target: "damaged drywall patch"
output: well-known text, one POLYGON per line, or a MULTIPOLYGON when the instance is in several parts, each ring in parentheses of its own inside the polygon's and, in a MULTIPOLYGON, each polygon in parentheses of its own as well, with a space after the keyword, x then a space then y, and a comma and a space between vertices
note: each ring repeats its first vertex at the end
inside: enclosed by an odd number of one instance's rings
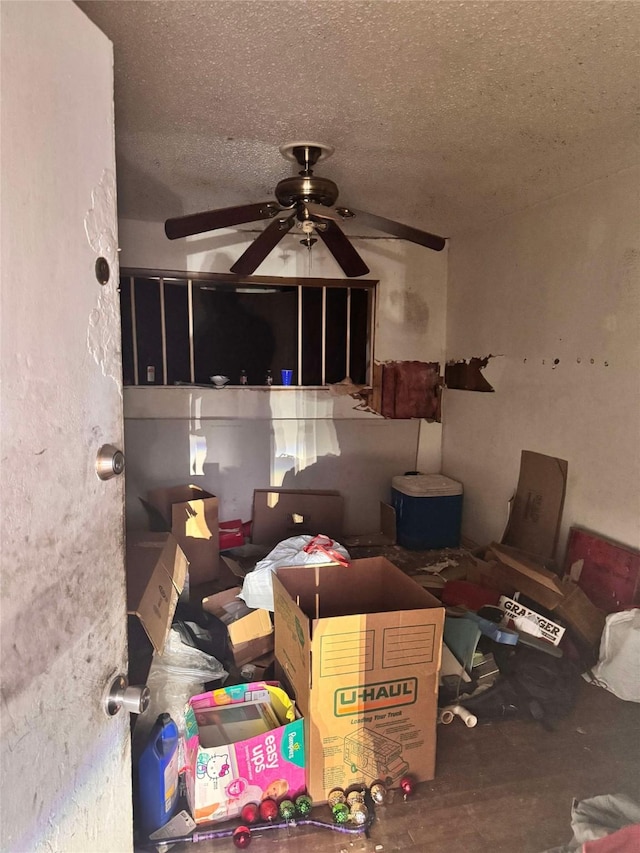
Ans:
POLYGON ((85 231, 89 245, 96 256, 106 259, 110 269, 109 281, 103 287, 94 282, 97 290, 97 303, 90 313, 88 321, 87 338, 87 348, 105 377, 110 377, 121 390, 121 363, 120 318, 118 296, 119 271, 118 266, 116 189, 115 174, 110 170, 104 170, 99 183, 92 192, 91 205, 85 216, 84 223, 85 231))
POLYGON ((450 389, 489 392, 494 392, 494 389, 481 372, 494 356, 489 355, 483 358, 473 357, 468 360, 448 361, 445 367, 445 386, 450 389))

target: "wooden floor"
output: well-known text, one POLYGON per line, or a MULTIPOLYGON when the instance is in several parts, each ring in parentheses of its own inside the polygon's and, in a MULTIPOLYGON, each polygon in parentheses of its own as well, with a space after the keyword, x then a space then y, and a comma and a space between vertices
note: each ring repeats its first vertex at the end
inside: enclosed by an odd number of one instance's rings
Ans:
MULTIPOLYGON (((418 786, 415 796, 405 802, 397 793, 392 801, 379 808, 368 838, 308 827, 253 832, 250 853, 465 853, 539 853, 568 842, 572 836, 570 817, 572 800, 622 792, 640 801, 640 704, 623 702, 603 689, 584 683, 575 710, 550 733, 534 722, 523 720, 487 723, 468 730, 457 717, 449 726, 438 726, 436 779, 418 786)), ((464 558, 464 550, 412 552, 396 546, 350 548, 352 558, 384 555, 410 575, 420 576, 420 568, 452 557, 456 564, 464 558)), ((231 838, 172 846, 173 853, 236 853, 231 838)), ((330 822, 328 806, 314 808, 313 817, 330 822)), ((227 825, 235 828, 238 820, 227 825)))
MULTIPOLYGON (((548 732, 532 721, 493 722, 468 729, 456 718, 450 726, 438 726, 436 779, 418 786, 415 796, 406 802, 396 795, 394 801, 378 808, 369 838, 345 835, 328 830, 304 827, 265 832, 255 831, 250 846, 251 853, 423 853, 538 853, 571 840, 570 813, 572 798, 582 799, 601 794, 624 793, 640 800, 640 705, 621 701, 603 689, 583 683, 578 704, 570 716, 558 723, 554 732, 548 732)), ((230 839, 173 846, 174 853, 237 853, 230 839)), ((326 806, 316 808, 312 816, 328 820, 330 815, 326 806)))

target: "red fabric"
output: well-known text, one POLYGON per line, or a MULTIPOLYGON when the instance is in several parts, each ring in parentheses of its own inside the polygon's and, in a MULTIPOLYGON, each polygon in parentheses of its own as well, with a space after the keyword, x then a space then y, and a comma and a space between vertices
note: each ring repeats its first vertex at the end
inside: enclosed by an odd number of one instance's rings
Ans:
POLYGON ((498 591, 480 586, 472 582, 460 580, 446 582, 442 590, 442 594, 441 599, 443 604, 451 606, 463 606, 470 610, 476 611, 486 605, 497 605, 499 601, 500 595, 498 591))
POLYGON ((603 838, 587 842, 581 848, 582 853, 640 853, 640 824, 636 824, 627 826, 603 838))
POLYGON ((333 562, 338 563, 345 567, 349 566, 349 561, 341 554, 333 549, 334 541, 325 535, 317 535, 304 547, 303 551, 307 553, 315 553, 319 552, 324 554, 333 562))

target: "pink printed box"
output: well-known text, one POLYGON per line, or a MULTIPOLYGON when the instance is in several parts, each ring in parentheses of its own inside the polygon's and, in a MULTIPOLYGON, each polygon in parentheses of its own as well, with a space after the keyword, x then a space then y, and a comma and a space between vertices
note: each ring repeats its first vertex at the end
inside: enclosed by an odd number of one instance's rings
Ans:
POLYGON ((259 803, 269 797, 279 801, 285 798, 294 798, 306 790, 304 736, 304 724, 292 701, 276 682, 262 682, 234 685, 190 698, 185 714, 186 734, 185 748, 187 793, 192 815, 197 824, 224 820, 238 816, 246 803, 259 803))

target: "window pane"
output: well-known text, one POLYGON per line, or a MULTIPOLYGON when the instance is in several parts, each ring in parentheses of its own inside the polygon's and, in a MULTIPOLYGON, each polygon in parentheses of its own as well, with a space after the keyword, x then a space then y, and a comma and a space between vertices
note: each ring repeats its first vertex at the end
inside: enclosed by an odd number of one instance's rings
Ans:
POLYGON ((347 290, 338 288, 327 288, 326 293, 326 364, 325 375, 327 383, 334 383, 342 381, 346 375, 346 343, 347 321, 347 290))
POLYGON ((302 339, 303 343, 302 364, 302 385, 322 385, 322 288, 313 288, 303 288, 302 295, 302 339))
POLYGON ((135 278, 135 296, 136 328, 138 351, 139 385, 163 384, 162 367, 162 346, 161 323, 160 292, 158 280, 135 278))
POLYGON ((164 281, 167 360, 167 384, 173 384, 177 381, 190 382, 189 334, 188 311, 188 288, 186 282, 182 283, 164 281))
POLYGON ((350 375, 353 382, 357 384, 365 384, 367 380, 367 366, 368 350, 367 346, 368 336, 368 323, 370 290, 354 288, 351 291, 351 317, 350 340, 350 375))
POLYGON ((122 350, 122 363, 123 385, 133 385, 135 381, 132 330, 131 297, 130 277, 124 275, 120 281, 120 302, 121 324, 122 350))
POLYGON ((220 287, 215 288, 194 288, 194 330, 195 382, 208 384, 210 375, 219 374, 228 376, 233 384, 239 384, 240 370, 246 370, 249 384, 264 385, 267 369, 272 371, 275 383, 279 383, 280 369, 284 367, 295 367, 297 359, 297 287, 276 290, 248 292, 220 287))

